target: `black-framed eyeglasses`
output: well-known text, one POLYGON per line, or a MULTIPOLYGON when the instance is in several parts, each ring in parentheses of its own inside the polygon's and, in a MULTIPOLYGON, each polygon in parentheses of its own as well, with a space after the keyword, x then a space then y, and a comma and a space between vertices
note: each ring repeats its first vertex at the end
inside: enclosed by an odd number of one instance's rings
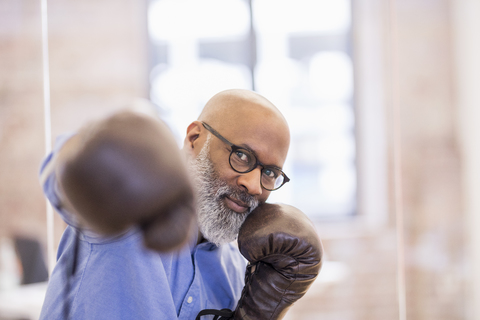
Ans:
POLYGON ((277 190, 290 180, 282 170, 278 167, 265 165, 258 161, 258 160, 253 152, 247 149, 235 145, 227 140, 214 129, 204 122, 202 122, 203 126, 210 132, 226 144, 231 148, 231 152, 229 156, 229 164, 233 170, 239 173, 247 173, 252 171, 259 166, 262 168, 260 181, 263 188, 269 191, 277 190))

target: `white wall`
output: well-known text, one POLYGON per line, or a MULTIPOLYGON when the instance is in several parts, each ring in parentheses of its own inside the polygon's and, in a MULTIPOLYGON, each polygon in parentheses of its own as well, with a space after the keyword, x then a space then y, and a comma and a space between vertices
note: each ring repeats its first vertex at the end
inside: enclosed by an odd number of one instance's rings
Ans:
POLYGON ((457 0, 452 2, 453 26, 456 86, 456 97, 455 102, 458 107, 458 131, 461 149, 462 157, 463 200, 466 217, 467 256, 469 261, 467 265, 467 280, 468 314, 468 320, 480 319, 480 217, 480 124, 480 28, 480 0, 457 0))

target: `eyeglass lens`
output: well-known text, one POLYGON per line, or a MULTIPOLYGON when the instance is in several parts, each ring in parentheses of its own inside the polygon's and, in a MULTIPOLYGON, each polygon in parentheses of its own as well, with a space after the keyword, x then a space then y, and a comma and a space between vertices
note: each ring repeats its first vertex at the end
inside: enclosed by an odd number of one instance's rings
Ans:
MULTIPOLYGON (((230 155, 230 163, 233 169, 240 173, 245 173, 253 170, 257 163, 257 160, 254 154, 245 149, 238 148, 233 150, 230 155)), ((262 168, 261 175, 261 183, 264 188, 268 190, 274 190, 282 186, 284 181, 284 177, 281 170, 277 169, 273 167, 266 167, 262 168)))

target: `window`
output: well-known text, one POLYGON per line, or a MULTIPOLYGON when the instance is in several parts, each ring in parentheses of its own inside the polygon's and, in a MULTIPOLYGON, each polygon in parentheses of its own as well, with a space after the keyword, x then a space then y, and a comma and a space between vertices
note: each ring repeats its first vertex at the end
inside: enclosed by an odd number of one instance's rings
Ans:
POLYGON ((356 212, 357 186, 353 68, 351 32, 351 0, 250 0, 181 0, 152 0, 149 9, 149 29, 152 47, 151 98, 160 108, 162 116, 172 126, 180 143, 190 121, 197 116, 209 97, 222 90, 232 88, 253 89, 272 101, 283 113, 290 125, 292 140, 289 154, 284 169, 292 180, 279 190, 271 193, 270 202, 286 202, 298 207, 313 219, 320 219, 350 216, 356 212))

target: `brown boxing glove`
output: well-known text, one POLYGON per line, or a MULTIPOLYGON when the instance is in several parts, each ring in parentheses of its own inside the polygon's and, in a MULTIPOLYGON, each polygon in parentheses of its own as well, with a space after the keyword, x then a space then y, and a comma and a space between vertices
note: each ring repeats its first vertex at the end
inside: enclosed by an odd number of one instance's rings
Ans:
POLYGON ((69 140, 59 153, 55 169, 60 189, 73 210, 88 227, 101 234, 110 235, 116 234, 134 225, 140 226, 143 231, 146 247, 163 251, 175 248, 185 243, 195 219, 193 189, 177 145, 167 126, 157 119, 131 112, 124 111, 85 127, 75 136, 69 140))
POLYGON ((312 223, 307 216, 295 207, 283 204, 263 204, 253 211, 246 219, 239 232, 238 241, 240 252, 249 262, 246 273, 246 283, 234 314, 233 320, 271 320, 282 319, 290 307, 305 294, 319 273, 322 263, 323 249, 319 238, 312 223))

